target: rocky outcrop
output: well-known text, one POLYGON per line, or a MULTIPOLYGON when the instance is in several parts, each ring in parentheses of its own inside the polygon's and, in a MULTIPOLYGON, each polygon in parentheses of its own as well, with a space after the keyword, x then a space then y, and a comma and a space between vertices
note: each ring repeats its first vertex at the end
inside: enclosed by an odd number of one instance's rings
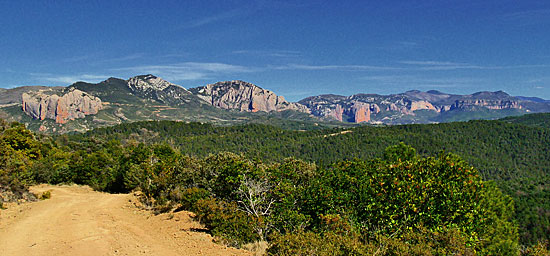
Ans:
POLYGON ((310 112, 306 107, 300 104, 288 102, 282 96, 278 96, 274 93, 268 90, 263 89, 253 84, 238 80, 230 81, 220 82, 192 89, 190 90, 196 95, 213 106, 224 109, 235 109, 240 111, 253 112, 263 111, 264 112, 292 110, 308 113, 310 112))
POLYGON ((454 104, 449 107, 449 110, 458 109, 470 109, 474 107, 484 107, 488 109, 496 110, 511 109, 523 109, 519 101, 511 100, 488 100, 476 99, 474 100, 457 100, 454 104))
POLYGON ((412 101, 410 106, 409 109, 409 110, 413 112, 417 110, 430 110, 437 111, 437 110, 430 102, 426 101, 412 101))
POLYGON ((331 110, 329 116, 330 116, 337 120, 342 122, 343 120, 343 113, 344 109, 339 105, 336 105, 335 109, 331 110))
POLYGON ((192 95, 188 90, 178 85, 169 82, 163 79, 150 74, 148 75, 144 75, 133 77, 127 80, 127 86, 133 94, 143 98, 157 101, 163 103, 174 105, 180 105, 192 101, 192 95))
POLYGON ((371 120, 371 114, 376 114, 380 112, 380 107, 376 104, 372 104, 360 102, 354 102, 352 106, 351 105, 350 114, 348 115, 352 116, 352 121, 355 123, 370 122, 371 120))
POLYGON ((361 104, 357 106, 354 106, 353 108, 354 122, 357 123, 365 122, 369 122, 371 119, 371 114, 369 104, 361 104))
POLYGON ((77 118, 83 118, 87 115, 97 114, 102 107, 102 101, 98 98, 76 89, 72 89, 61 95, 53 94, 47 94, 42 91, 23 93, 21 97, 22 99, 22 110, 28 115, 35 119, 43 120, 47 118, 52 119, 61 124, 65 123, 70 120, 73 120, 77 118))
POLYGON ((128 80, 128 87, 133 91, 138 91, 142 92, 151 91, 163 90, 171 86, 178 86, 174 84, 153 75, 149 74, 150 75, 145 75, 133 77, 128 80))
POLYGON ((386 111, 399 111, 399 109, 396 104, 392 103, 390 104, 386 107, 386 111))

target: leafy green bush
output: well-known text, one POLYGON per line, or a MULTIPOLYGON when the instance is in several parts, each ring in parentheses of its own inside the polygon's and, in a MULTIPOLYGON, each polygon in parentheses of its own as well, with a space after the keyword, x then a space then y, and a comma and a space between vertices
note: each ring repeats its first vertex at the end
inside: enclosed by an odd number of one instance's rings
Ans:
POLYGON ((194 207, 197 220, 201 223, 215 236, 223 238, 226 244, 238 247, 248 243, 260 240, 259 236, 255 231, 255 226, 260 224, 257 219, 247 215, 241 211, 239 211, 236 204, 217 200, 212 198, 198 200, 194 207))
POLYGON ((456 228, 444 229, 437 231, 430 231, 420 225, 412 229, 407 230, 402 236, 398 236, 379 235, 372 241, 369 243, 377 244, 381 250, 383 255, 476 255, 475 249, 467 246, 468 242, 468 238, 456 228))
POLYGON ((201 184, 217 198, 222 198, 231 201, 235 199, 235 194, 239 188, 245 176, 252 177, 258 177, 263 175, 265 168, 261 162, 248 160, 244 156, 226 152, 223 152, 204 158, 200 171, 202 178, 201 184))
POLYGON ((175 202, 181 204, 181 209, 192 211, 196 211, 196 205, 199 200, 206 199, 210 198, 210 194, 207 190, 195 187, 187 188, 178 187, 170 192, 170 200, 175 202))
POLYGON ((13 123, 9 124, 2 121, 0 124, 0 177, 4 177, 1 181, 19 184, 26 186, 32 183, 32 175, 29 169, 32 167, 33 161, 40 159, 42 155, 40 144, 40 142, 36 140, 33 134, 22 125, 17 123, 13 123))
POLYGON ((321 233, 301 230, 296 232, 275 236, 268 249, 268 255, 286 255, 290 256, 299 255, 335 256, 342 255, 374 255, 381 252, 378 247, 373 244, 365 243, 363 242, 357 233, 353 233, 344 235, 333 232, 325 232, 321 233))
POLYGON ((51 190, 50 192, 49 190, 44 192, 40 195, 39 199, 42 200, 50 199, 51 197, 51 190))
POLYGON ((355 232, 344 234, 332 231, 319 233, 318 232, 304 231, 277 236, 271 241, 271 245, 268 251, 268 255, 317 255, 321 256, 344 255, 477 255, 473 249, 466 246, 466 239, 459 230, 455 229, 444 230, 440 232, 432 232, 420 226, 420 227, 406 231, 402 236, 398 237, 387 235, 378 234, 369 239, 365 240, 360 234, 355 232))
MULTIPOLYGON (((381 234, 386 235, 395 234, 400 237, 417 224, 421 223, 431 232, 457 228, 465 237, 469 247, 476 248, 485 254, 496 254, 503 255, 513 253, 517 247, 517 228, 511 221, 513 210, 513 204, 510 198, 504 195, 492 184, 483 182, 475 169, 453 154, 441 154, 437 157, 420 158, 407 153, 413 151, 401 145, 406 157, 391 157, 389 161, 378 160, 366 161, 342 161, 329 168, 319 170, 319 174, 305 192, 305 203, 304 212, 313 218, 312 222, 313 228, 322 228, 324 224, 322 216, 333 215, 349 216, 351 223, 367 235, 381 234)), ((391 155, 398 156, 393 146, 391 155)))
POLYGON ((71 156, 71 152, 64 151, 56 148, 52 148, 43 158, 35 162, 32 167, 32 175, 34 182, 39 183, 46 183, 53 184, 66 183, 73 182, 71 176, 72 178, 71 170, 69 167, 71 156))
POLYGON ((268 220, 276 231, 281 233, 292 232, 296 230, 300 230, 310 225, 311 218, 302 212, 303 207, 305 189, 309 186, 309 182, 315 177, 316 169, 316 165, 292 158, 287 158, 281 164, 276 165, 269 169, 269 179, 273 186, 271 192, 272 199, 274 200, 272 208, 273 212, 268 216, 268 220))
POLYGON ((8 123, 0 119, 0 201, 14 201, 19 199, 36 200, 35 196, 28 192, 28 186, 33 183, 32 172, 31 170, 34 162, 41 159, 43 154, 41 142, 36 139, 34 135, 21 124, 17 123, 8 123))
POLYGON ((539 241, 539 242, 535 244, 523 249, 521 253, 522 256, 546 256, 550 255, 550 245, 548 241, 539 241))

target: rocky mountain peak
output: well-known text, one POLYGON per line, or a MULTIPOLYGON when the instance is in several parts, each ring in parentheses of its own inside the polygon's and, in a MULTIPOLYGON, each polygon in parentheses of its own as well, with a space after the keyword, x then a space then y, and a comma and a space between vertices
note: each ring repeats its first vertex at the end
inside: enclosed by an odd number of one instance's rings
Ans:
MULTIPOLYGON (((202 89, 203 89, 203 93, 207 93, 211 91, 226 91, 230 89, 237 90, 254 90, 258 89, 263 90, 263 89, 259 87, 254 84, 240 80, 233 80, 229 81, 225 81, 217 82, 213 84, 209 84, 203 87, 198 87, 202 89)), ((265 91, 269 92, 270 91, 266 90, 265 91)))
POLYGON ((427 93, 432 94, 445 94, 437 90, 428 90, 427 93))
POLYGON ((283 96, 279 96, 268 90, 266 90, 251 83, 239 80, 219 82, 201 87, 191 89, 191 92, 195 94, 205 101, 216 107, 224 109, 235 109, 240 111, 253 112, 261 111, 268 112, 275 111, 294 110, 302 112, 309 112, 306 107, 298 103, 292 103, 285 100, 283 96))
POLYGON ((480 92, 479 92, 472 94, 472 97, 478 99, 476 98, 491 99, 501 99, 508 98, 511 96, 505 92, 501 91, 490 92, 488 91, 482 91, 480 92))
POLYGON ((133 91, 138 91, 142 92, 151 91, 161 91, 171 86, 176 86, 185 89, 182 87, 174 84, 167 81, 163 79, 150 74, 146 75, 142 75, 133 77, 128 80, 128 87, 133 91))
POLYGON ((186 89, 178 85, 169 82, 159 77, 150 74, 133 77, 126 81, 127 87, 130 89, 131 93, 143 99, 156 101, 164 104, 179 105, 188 103, 192 101, 195 102, 201 102, 201 100, 193 95, 186 89))

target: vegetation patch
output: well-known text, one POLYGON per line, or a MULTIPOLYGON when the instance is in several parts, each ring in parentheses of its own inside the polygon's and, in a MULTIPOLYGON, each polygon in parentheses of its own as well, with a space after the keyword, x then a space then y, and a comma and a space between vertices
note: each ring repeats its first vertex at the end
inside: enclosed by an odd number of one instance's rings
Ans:
POLYGON ((42 200, 50 199, 51 197, 51 190, 50 192, 49 190, 44 192, 40 195, 39 199, 42 200))

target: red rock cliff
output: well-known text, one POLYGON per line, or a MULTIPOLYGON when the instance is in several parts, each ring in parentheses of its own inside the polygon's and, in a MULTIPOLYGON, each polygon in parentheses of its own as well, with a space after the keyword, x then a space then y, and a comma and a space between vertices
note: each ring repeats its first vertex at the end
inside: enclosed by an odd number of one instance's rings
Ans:
POLYGON ((55 94, 48 95, 41 92, 23 93, 22 96, 22 108, 25 113, 35 119, 43 120, 47 118, 50 119, 54 119, 58 123, 65 123, 70 120, 73 120, 77 118, 83 118, 87 115, 97 114, 102 107, 102 103, 100 99, 79 90, 73 89, 60 96, 55 94))

